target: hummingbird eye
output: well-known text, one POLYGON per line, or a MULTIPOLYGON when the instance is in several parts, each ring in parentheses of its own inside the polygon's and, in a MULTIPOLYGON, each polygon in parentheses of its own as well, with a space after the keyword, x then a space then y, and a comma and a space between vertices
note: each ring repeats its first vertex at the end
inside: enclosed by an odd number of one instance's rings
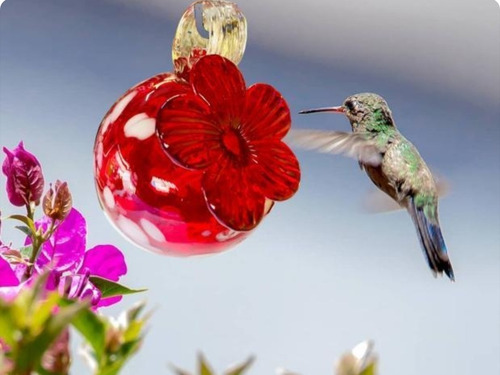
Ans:
POLYGON ((347 100, 345 103, 345 105, 349 111, 353 111, 355 108, 355 103, 351 100, 347 100))

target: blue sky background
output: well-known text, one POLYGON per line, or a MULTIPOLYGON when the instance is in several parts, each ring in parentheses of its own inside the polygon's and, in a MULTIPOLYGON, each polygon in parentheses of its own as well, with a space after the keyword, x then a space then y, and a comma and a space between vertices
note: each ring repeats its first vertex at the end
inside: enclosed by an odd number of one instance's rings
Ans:
MULTIPOLYGON (((364 338, 373 338, 381 358, 381 374, 431 375, 444 373, 459 375, 500 372, 500 132, 499 128, 500 106, 500 29, 498 4, 489 0, 416 2, 388 0, 344 2, 315 0, 282 1, 240 0, 249 24, 249 42, 241 67, 248 84, 263 81, 274 85, 288 99, 295 128, 350 129, 346 118, 324 114, 300 116, 296 112, 306 108, 339 104, 352 93, 370 91, 380 93, 389 102, 399 128, 418 148, 430 166, 450 181, 451 193, 440 202, 440 218, 458 282, 433 278, 425 263, 412 223, 405 212, 375 215, 362 212, 361 203, 372 185, 353 160, 296 150, 303 172, 300 190, 293 199, 277 205, 255 233, 233 250, 219 255, 185 259, 161 257, 135 248, 111 227, 100 210, 93 184, 92 149, 97 127, 109 107, 129 87, 150 76, 172 69, 170 49, 178 19, 189 2, 146 0, 132 4, 123 1, 7 0, 0 10, 0 144, 12 148, 21 140, 42 162, 47 181, 67 180, 76 206, 88 218, 89 244, 112 243, 124 250, 129 266, 126 285, 150 288, 146 295, 126 298, 119 307, 107 309, 112 313, 144 297, 155 311, 143 349, 123 373, 168 374, 167 362, 193 369, 196 352, 202 350, 217 369, 256 353, 255 374, 270 374, 280 365, 304 374, 331 374, 334 359, 364 338)), ((2 238, 22 239, 6 223, 2 238)), ((82 362, 77 358, 73 374, 89 373, 82 362)), ((0 202, 2 211, 12 212, 3 193, 0 202)))

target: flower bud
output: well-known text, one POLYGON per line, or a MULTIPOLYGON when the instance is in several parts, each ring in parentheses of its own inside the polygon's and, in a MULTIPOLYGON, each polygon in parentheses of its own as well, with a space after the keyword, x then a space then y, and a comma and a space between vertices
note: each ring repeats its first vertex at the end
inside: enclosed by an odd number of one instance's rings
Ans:
POLYGON ((69 329, 65 328, 58 337, 45 352, 42 358, 42 367, 48 372, 52 374, 67 374, 71 363, 70 350, 70 340, 69 329))
POLYGON ((72 207, 72 197, 66 182, 62 182, 57 180, 53 189, 51 183, 50 188, 45 195, 43 199, 43 210, 46 216, 54 220, 64 220, 69 213, 72 207))
POLYGON ((370 374, 375 375, 378 373, 377 368, 377 364, 378 360, 377 356, 374 352, 374 345, 373 341, 370 340, 364 341, 355 346, 351 351, 343 355, 336 364, 336 368, 335 375, 355 375, 370 374))
POLYGON ((2 148, 7 155, 2 166, 2 171, 7 177, 7 183, 6 188, 9 201, 16 206, 22 206, 27 205, 33 202, 38 205, 43 192, 44 184, 44 178, 42 172, 40 163, 35 156, 24 149, 22 141, 15 149, 11 151, 6 148, 2 148))

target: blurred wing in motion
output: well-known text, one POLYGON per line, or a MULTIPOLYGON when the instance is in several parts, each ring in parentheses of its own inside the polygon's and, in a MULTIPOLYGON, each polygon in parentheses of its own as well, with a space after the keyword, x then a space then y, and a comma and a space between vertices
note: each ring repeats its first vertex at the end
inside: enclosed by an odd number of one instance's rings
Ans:
POLYGON ((450 184, 448 180, 439 174, 433 173, 433 175, 436 185, 438 197, 441 198, 445 197, 450 191, 450 184))
MULTIPOLYGON (((394 211, 405 208, 401 206, 394 200, 388 195, 382 191, 378 189, 374 188, 367 193, 364 198, 362 204, 363 210, 372 213, 381 213, 394 211)), ((441 198, 445 197, 450 191, 450 184, 446 179, 439 175, 433 174, 436 185, 438 197, 441 198)))
POLYGON ((303 149, 316 151, 322 153, 341 154, 358 160, 362 163, 374 166, 380 165, 382 158, 382 151, 377 147, 375 142, 371 136, 361 133, 350 133, 334 131, 310 130, 291 130, 284 140, 292 145, 303 149))
POLYGON ((363 210, 370 213, 379 213, 395 211, 404 208, 400 206, 397 202, 388 195, 382 191, 377 189, 372 189, 367 193, 363 199, 362 206, 363 210))

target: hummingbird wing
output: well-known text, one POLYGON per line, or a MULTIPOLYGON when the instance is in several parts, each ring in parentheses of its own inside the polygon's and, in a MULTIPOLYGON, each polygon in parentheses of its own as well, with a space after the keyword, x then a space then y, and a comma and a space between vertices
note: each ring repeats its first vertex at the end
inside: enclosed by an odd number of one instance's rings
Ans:
POLYGON ((313 150, 322 153, 341 154, 356 159, 362 163, 374 166, 378 166, 382 161, 382 151, 377 145, 372 135, 364 133, 351 133, 335 131, 311 130, 291 130, 284 140, 290 143, 290 144, 306 150, 313 150))
MULTIPOLYGON (((362 206, 365 211, 371 213, 379 213, 395 211, 401 209, 405 208, 397 203, 397 202, 388 195, 379 189, 373 189, 368 192, 365 196, 363 200, 362 206)), ((437 174, 433 173, 434 178, 436 185, 437 194, 439 198, 443 198, 449 193, 450 189, 450 185, 448 181, 443 177, 437 174)))

